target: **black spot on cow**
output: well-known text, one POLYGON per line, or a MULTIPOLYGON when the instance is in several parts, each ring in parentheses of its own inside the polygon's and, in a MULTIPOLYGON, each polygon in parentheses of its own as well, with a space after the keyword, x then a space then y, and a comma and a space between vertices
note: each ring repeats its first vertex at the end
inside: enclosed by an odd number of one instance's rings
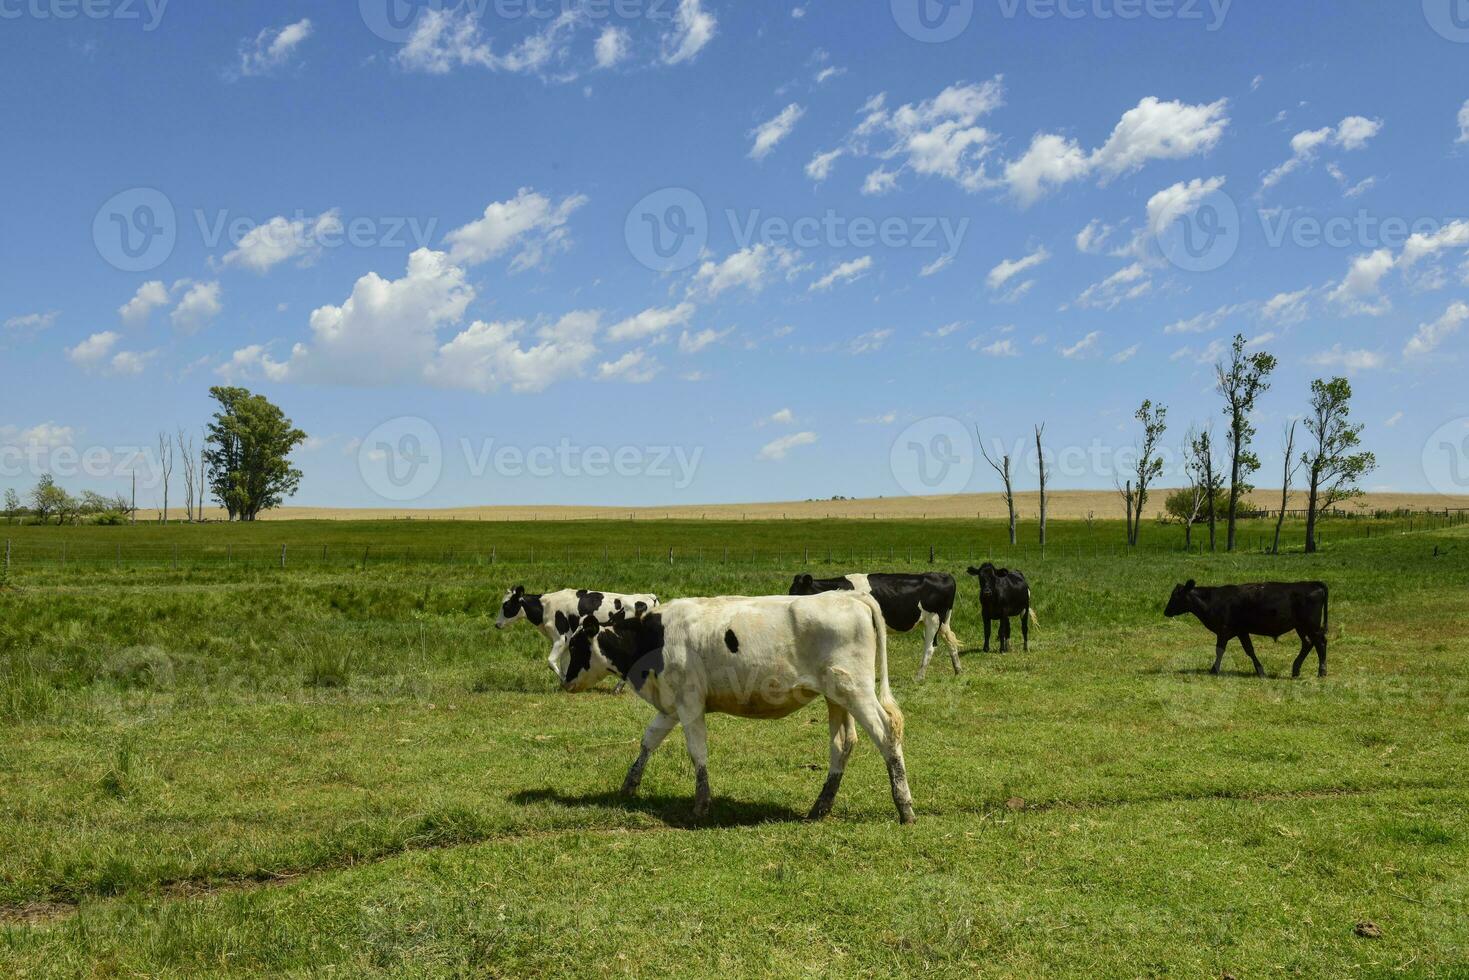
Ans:
POLYGON ((590 669, 592 657, 591 645, 592 635, 588 630, 595 631, 597 627, 594 621, 589 620, 590 626, 577 631, 568 641, 569 657, 564 683, 569 684, 582 673, 590 669))
POLYGON ((544 611, 541 594, 527 594, 523 585, 516 585, 510 590, 510 594, 502 605, 501 613, 507 619, 513 619, 518 613, 523 611, 529 622, 538 627, 544 622, 544 611))
MULTIPOLYGON (((616 673, 631 683, 635 690, 641 691, 648 677, 662 672, 665 666, 663 654, 664 630, 661 614, 653 613, 637 619, 621 619, 597 633, 599 648, 616 673)), ((594 621, 589 620, 579 636, 598 629, 594 621)))
POLYGON ((604 598, 603 593, 584 590, 579 590, 577 594, 578 598, 578 614, 583 617, 594 614, 601 608, 604 598))
POLYGON ((559 609, 555 614, 554 622, 556 631, 558 635, 565 635, 570 632, 578 626, 580 622, 577 618, 568 615, 559 609))
POLYGON ((724 637, 725 643, 731 653, 739 653, 739 642, 737 637, 732 629, 727 629, 724 637))

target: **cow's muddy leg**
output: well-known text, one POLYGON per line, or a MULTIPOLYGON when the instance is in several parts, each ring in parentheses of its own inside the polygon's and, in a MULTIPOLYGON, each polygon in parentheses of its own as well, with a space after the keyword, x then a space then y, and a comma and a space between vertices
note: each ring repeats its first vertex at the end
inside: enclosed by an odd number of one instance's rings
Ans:
POLYGON ((937 617, 932 614, 924 613, 922 617, 924 629, 924 647, 919 671, 915 679, 922 682, 925 678, 928 667, 936 647, 936 640, 939 630, 937 617))
POLYGON ((681 712, 681 721, 684 731, 688 753, 695 769, 696 785, 693 813, 694 819, 702 819, 707 815, 710 805, 710 789, 707 771, 707 734, 704 716, 702 712, 695 713, 691 712, 685 715, 681 712))
POLYGON ((1219 675, 1228 640, 1228 637, 1222 637, 1217 640, 1216 647, 1216 657, 1213 665, 1209 672, 1213 675, 1219 675))
POLYGON ((893 800, 897 809, 900 823, 910 824, 915 821, 911 793, 908 786, 901 741, 890 717, 872 693, 859 693, 847 707, 850 712, 868 736, 879 748, 888 767, 893 800))
POLYGON ((1242 647, 1253 663, 1255 671, 1257 677, 1264 678, 1266 673, 1261 663, 1256 656, 1253 644, 1248 634, 1240 634, 1239 639, 1242 647))
POLYGON ((1292 667, 1292 678, 1299 678, 1304 661, 1311 650, 1313 646, 1313 639, 1302 631, 1298 631, 1302 642, 1300 653, 1294 661, 1292 667))
POLYGON ((638 792, 645 767, 650 757, 678 723, 675 717, 658 712, 647 726, 641 740, 639 756, 629 769, 621 789, 624 795, 634 795, 638 792))
POLYGON ((826 781, 816 801, 808 814, 808 820, 820 820, 830 813, 841 783, 845 767, 857 740, 857 729, 855 720, 845 708, 828 699, 827 703, 830 735, 829 768, 826 781))

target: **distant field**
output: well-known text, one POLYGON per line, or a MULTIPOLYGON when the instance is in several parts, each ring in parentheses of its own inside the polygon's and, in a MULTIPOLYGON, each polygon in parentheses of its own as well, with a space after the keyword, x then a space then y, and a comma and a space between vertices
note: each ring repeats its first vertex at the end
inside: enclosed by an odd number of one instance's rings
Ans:
POLYGON ((7 528, 18 558, 0 595, 0 976, 862 975, 931 973, 943 976, 1465 976, 1469 939, 1469 529, 1356 521, 1328 523, 1323 554, 1299 554, 1299 526, 1288 523, 1288 554, 1182 555, 1180 529, 1146 527, 1142 551, 1122 553, 1120 522, 1056 522, 1049 550, 1009 552, 999 521, 693 521, 570 523, 287 522, 247 527, 7 528), (954 627, 967 646, 959 678, 937 659, 926 684, 915 684, 919 638, 892 639, 893 687, 906 715, 917 826, 898 828, 875 750, 859 743, 831 820, 804 823, 826 764, 825 716, 817 705, 777 722, 710 719, 712 815, 704 825, 689 822, 693 775, 676 734, 654 758, 636 803, 615 796, 650 709, 628 695, 559 693, 536 634, 491 628, 501 589, 516 580, 538 589, 583 585, 681 595, 782 592, 796 570, 846 571, 857 562, 926 570, 932 545, 938 567, 961 573, 971 553, 1019 564, 1032 579, 1040 625, 1029 653, 979 654, 975 588, 965 580, 954 627), (1212 678, 1212 639, 1195 623, 1160 616, 1171 585, 1189 576, 1204 582, 1316 577, 1331 583, 1331 676, 1290 681, 1291 641, 1256 644, 1271 677, 1256 681, 1237 647, 1212 678), (147 560, 108 561, 125 548, 152 549, 147 560))
MULTIPOLYGON (((659 519, 761 520, 842 518, 847 519, 995 519, 1008 517, 1002 494, 995 493, 924 497, 906 496, 835 501, 826 500, 738 504, 696 504, 670 507, 636 508, 527 506, 494 506, 441 509, 377 508, 342 509, 287 506, 264 514, 261 520, 385 520, 392 519, 505 521, 659 519)), ((1048 496, 1048 518, 1059 520, 1122 520, 1125 512, 1119 496, 1113 491, 1052 491, 1048 496)), ((1444 508, 1469 508, 1469 496, 1452 497, 1429 494, 1372 493, 1342 506, 1344 510, 1370 513, 1377 510, 1440 510, 1444 508)), ((1034 521, 1038 514, 1038 495, 1032 490, 1017 494, 1017 510, 1024 521, 1034 521)), ((1255 491, 1248 500, 1259 509, 1277 509, 1280 505, 1279 489, 1255 491)), ((1167 489, 1154 493, 1149 512, 1161 512, 1167 489)), ((1292 497, 1290 508, 1304 508, 1305 496, 1299 492, 1292 497)), ((156 519, 157 510, 139 511, 143 519, 156 519)), ((211 520, 223 519, 223 512, 205 511, 211 520)), ((182 508, 171 508, 171 516, 181 516, 182 508)))

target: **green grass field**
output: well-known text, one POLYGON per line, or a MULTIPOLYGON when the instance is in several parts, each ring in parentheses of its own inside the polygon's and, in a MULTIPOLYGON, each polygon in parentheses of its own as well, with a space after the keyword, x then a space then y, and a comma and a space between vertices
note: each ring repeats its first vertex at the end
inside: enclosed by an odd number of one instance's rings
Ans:
POLYGON ((1178 528, 1146 528, 1142 553, 1119 554, 1120 526, 1055 523, 1044 559, 1033 546, 1014 561, 1030 576, 1041 623, 1029 653, 980 654, 976 588, 966 578, 954 626, 968 648, 958 679, 939 653, 925 685, 914 684, 920 637, 895 637, 890 648, 919 823, 898 827, 878 753, 859 744, 830 820, 804 822, 826 770, 826 715, 817 705, 777 722, 710 717, 711 818, 691 823, 692 771, 676 735, 651 761, 637 802, 615 796, 650 710, 631 695, 559 693, 534 632, 491 628, 501 590, 589 585, 665 596, 783 592, 794 572, 931 566, 959 573, 973 556, 1008 560, 998 525, 933 521, 607 524, 270 524, 257 527, 9 528, 15 562, 0 595, 0 976, 717 974, 844 975, 923 971, 951 975, 1469 977, 1469 527, 1411 532, 1367 522, 1328 526, 1323 554, 1182 555, 1178 528), (1237 646, 1212 678, 1212 638, 1196 622, 1160 616, 1171 585, 1190 576, 1202 582, 1318 578, 1332 585, 1330 677, 1289 680, 1294 642, 1256 643, 1270 678, 1257 681, 1237 646))

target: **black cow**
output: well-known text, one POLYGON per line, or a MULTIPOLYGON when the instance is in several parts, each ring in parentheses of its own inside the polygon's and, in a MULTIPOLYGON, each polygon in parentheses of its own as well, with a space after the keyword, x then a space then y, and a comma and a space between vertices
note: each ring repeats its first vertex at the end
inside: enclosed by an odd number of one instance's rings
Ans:
POLYGON ((981 608, 984 624, 984 652, 989 652, 992 623, 997 618, 1000 622, 999 637, 1001 653, 1010 651, 1010 616, 1020 616, 1023 640, 1023 650, 1028 652, 1028 634, 1030 623, 1039 624, 1032 607, 1029 586, 1023 574, 1018 571, 999 568, 988 561, 977 568, 971 567, 966 571, 979 579, 981 608))
POLYGON ((1170 619, 1191 612, 1217 637, 1216 658, 1210 673, 1218 674, 1228 641, 1236 636, 1253 663, 1257 676, 1264 677, 1265 672, 1254 651, 1250 635, 1265 636, 1276 639, 1292 631, 1296 631, 1302 642, 1301 650, 1293 665, 1291 677, 1299 677, 1303 663, 1314 645, 1318 658, 1318 676, 1326 677, 1329 586, 1321 582, 1263 583, 1213 587, 1200 587, 1190 580, 1175 587, 1164 612, 1170 619))
POLYGON ((945 573, 899 574, 872 573, 846 575, 838 578, 814 579, 809 573, 795 576, 789 594, 795 596, 834 591, 854 591, 872 596, 879 604, 887 627, 896 632, 909 632, 921 621, 925 628, 925 644, 917 680, 923 680, 935 648, 935 638, 941 634, 949 648, 954 674, 960 673, 960 643, 949 626, 958 588, 953 577, 945 573))

